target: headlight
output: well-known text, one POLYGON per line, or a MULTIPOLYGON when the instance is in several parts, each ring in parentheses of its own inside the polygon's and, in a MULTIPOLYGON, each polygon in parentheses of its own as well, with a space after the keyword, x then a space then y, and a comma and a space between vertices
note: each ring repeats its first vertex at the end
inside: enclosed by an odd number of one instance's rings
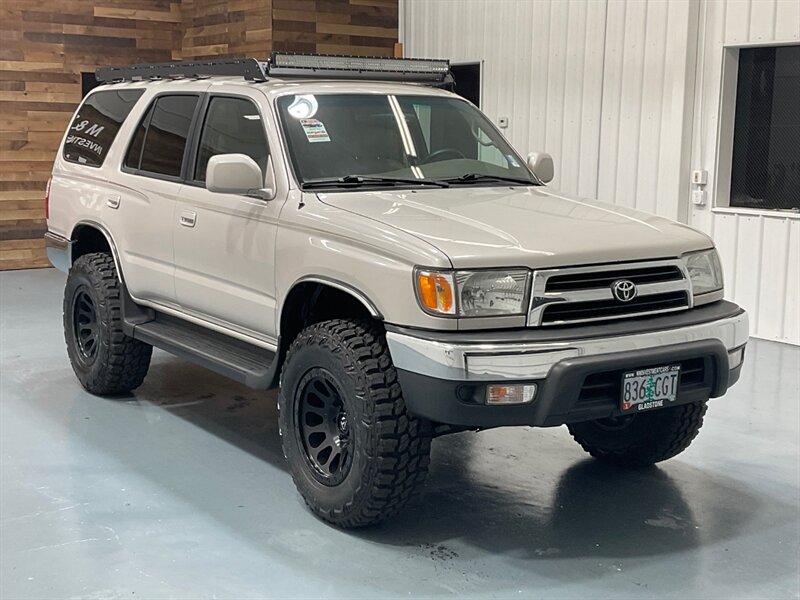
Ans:
POLYGON ((416 274, 417 295, 423 308, 434 314, 467 317, 518 315, 525 315, 529 281, 529 271, 522 269, 509 270, 439 272, 418 270, 416 274))
POLYGON ((490 271, 456 272, 456 278, 459 302, 459 315, 464 317, 510 315, 524 314, 525 310, 524 302, 527 294, 528 270, 517 270, 515 271, 490 271))
POLYGON ((681 257, 687 268, 692 285, 694 295, 699 295, 723 289, 723 277, 721 265, 717 251, 714 249, 686 254, 681 257))

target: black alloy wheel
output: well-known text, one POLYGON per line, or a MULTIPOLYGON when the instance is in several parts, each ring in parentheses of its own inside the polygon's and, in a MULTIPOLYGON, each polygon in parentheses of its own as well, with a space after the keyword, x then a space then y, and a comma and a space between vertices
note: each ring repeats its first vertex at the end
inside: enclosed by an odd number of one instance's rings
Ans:
POLYGON ((295 422, 304 449, 306 462, 314 469, 317 480, 324 485, 333 486, 338 485, 348 474, 352 460, 350 428, 341 390, 330 372, 322 368, 313 368, 306 373, 296 390, 297 396, 296 405, 298 413, 295 422))
POLYGON ((73 331, 78 348, 80 357, 88 364, 92 363, 97 355, 99 343, 99 327, 97 311, 94 300, 86 287, 82 285, 76 292, 73 297, 72 321, 73 331))

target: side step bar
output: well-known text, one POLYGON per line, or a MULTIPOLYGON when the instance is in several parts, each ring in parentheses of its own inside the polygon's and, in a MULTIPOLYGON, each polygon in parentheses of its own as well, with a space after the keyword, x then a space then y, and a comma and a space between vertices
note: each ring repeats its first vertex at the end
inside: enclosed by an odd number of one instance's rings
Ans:
POLYGON ((127 302, 123 302, 124 329, 127 335, 212 370, 255 389, 268 389, 277 386, 276 374, 278 361, 275 353, 268 350, 177 318, 143 308, 133 304, 128 294, 124 292, 127 302))

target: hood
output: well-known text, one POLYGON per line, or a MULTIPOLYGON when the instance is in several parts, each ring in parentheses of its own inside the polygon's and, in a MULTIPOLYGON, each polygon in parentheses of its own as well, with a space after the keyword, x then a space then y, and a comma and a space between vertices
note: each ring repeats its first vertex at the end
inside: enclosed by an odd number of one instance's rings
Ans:
POLYGON ((459 187, 446 189, 359 191, 317 194, 322 202, 380 222, 426 241, 447 255, 455 268, 474 268, 500 266, 521 266, 537 268, 673 257, 688 251, 705 249, 714 245, 707 236, 684 225, 645 213, 595 201, 568 196, 544 187, 459 187))

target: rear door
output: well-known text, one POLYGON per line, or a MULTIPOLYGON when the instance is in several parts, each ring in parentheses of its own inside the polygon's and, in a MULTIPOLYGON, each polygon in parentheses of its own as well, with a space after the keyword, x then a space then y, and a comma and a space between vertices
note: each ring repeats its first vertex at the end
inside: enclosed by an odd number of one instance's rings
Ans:
POLYGON ((120 172, 113 179, 113 188, 106 201, 116 214, 115 239, 119 252, 126 283, 130 292, 136 299, 175 307, 173 223, 176 199, 183 185, 189 145, 188 140, 195 114, 199 107, 201 95, 197 93, 163 93, 154 98, 137 125, 124 155, 120 172))
POLYGON ((258 101, 260 93, 244 90, 234 93, 208 94, 201 111, 200 126, 186 185, 180 193, 174 218, 175 262, 175 282, 177 298, 183 310, 195 316, 265 341, 272 341, 276 338, 274 257, 278 217, 288 191, 279 187, 275 199, 268 201, 241 195, 209 192, 205 185, 206 167, 210 158, 217 154, 240 153, 248 155, 266 172, 270 157, 265 118, 258 101))

